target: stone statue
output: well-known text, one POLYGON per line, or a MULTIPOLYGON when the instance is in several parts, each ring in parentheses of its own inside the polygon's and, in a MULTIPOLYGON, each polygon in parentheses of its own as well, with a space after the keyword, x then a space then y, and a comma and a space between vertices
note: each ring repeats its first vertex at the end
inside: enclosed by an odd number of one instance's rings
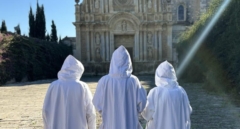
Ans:
POLYGON ((95 54, 97 59, 100 59, 101 57, 100 52, 100 48, 98 48, 100 47, 96 48, 95 54))
POLYGON ((96 33, 95 38, 95 43, 98 45, 101 43, 100 34, 98 33, 96 33))
POLYGON ((153 55, 152 52, 152 48, 150 47, 148 47, 148 59, 152 59, 153 55))
POLYGON ((122 22, 122 31, 127 31, 127 23, 124 19, 122 22))
POLYGON ((152 44, 152 34, 150 33, 148 33, 147 39, 147 43, 150 44, 152 44))
POLYGON ((152 0, 148 0, 148 8, 152 8, 152 0))
POLYGON ((99 8, 99 2, 100 4, 99 0, 95 0, 95 8, 99 8))

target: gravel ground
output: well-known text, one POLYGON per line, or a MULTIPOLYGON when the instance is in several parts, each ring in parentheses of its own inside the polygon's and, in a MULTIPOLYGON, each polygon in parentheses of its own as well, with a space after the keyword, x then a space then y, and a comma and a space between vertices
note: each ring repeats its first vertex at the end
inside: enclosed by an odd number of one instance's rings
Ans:
MULTIPOLYGON (((43 127, 41 110, 46 91, 49 85, 53 80, 42 80, 40 81, 10 84, 0 87, 0 129, 42 129, 43 127)), ((203 88, 201 84, 183 84, 184 89, 187 91, 191 105, 193 109, 193 112, 191 116, 192 129, 240 129, 240 107, 237 106, 231 103, 230 99, 225 95, 218 95, 211 93, 206 92, 203 88)), ((93 94, 94 94, 99 77, 83 77, 82 80, 86 82, 89 86, 93 94)), ((154 85, 153 77, 147 76, 140 76, 141 83, 147 90, 151 89, 154 85)), ((98 125, 102 122, 98 114, 97 125, 98 125)), ((144 126, 146 122, 140 117, 140 121, 144 126)))

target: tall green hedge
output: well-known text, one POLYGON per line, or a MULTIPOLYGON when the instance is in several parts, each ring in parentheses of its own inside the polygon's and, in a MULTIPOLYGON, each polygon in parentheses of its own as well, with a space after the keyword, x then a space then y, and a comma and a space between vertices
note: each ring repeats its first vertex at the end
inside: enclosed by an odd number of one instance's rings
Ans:
MULTIPOLYGON (((204 81, 207 87, 213 90, 227 90, 236 89, 240 92, 240 29, 240 16, 239 18, 240 10, 240 0, 232 0, 230 4, 218 20, 210 32, 197 52, 194 56, 181 78, 187 79, 189 81, 204 81)), ((195 42, 194 42, 199 36, 204 28, 215 13, 217 9, 222 3, 225 0, 213 0, 213 1, 207 13, 203 14, 197 22, 192 26, 182 35, 181 40, 177 47, 180 55, 180 60, 183 60, 188 51, 195 42)))
POLYGON ((59 71, 64 60, 69 54, 72 54, 72 48, 67 46, 63 44, 59 44, 54 42, 48 42, 43 40, 15 35, 5 34, 1 34, 0 43, 0 84, 3 84, 12 79, 14 79, 18 82, 22 80, 23 78, 27 77, 28 80, 31 81, 42 79, 48 79, 57 77, 57 72, 59 71))

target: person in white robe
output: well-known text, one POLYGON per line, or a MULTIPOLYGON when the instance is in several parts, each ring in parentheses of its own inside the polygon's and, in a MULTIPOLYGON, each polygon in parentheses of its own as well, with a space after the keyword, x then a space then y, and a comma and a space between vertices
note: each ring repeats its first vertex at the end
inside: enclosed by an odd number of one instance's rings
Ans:
POLYGON ((44 129, 96 129, 96 116, 95 109, 92 103, 92 94, 89 89, 88 85, 80 80, 81 77, 84 71, 84 67, 83 67, 82 63, 72 56, 70 54, 65 60, 60 71, 58 73, 58 80, 51 83, 46 94, 43 106, 42 113, 44 125, 44 129))
POLYGON ((142 113, 143 118, 147 120, 148 121, 146 127, 146 129, 190 129, 191 124, 190 119, 190 115, 192 111, 189 100, 187 94, 183 88, 178 84, 177 79, 174 68, 173 67, 169 62, 165 61, 166 62, 161 63, 156 70, 155 75, 155 83, 157 87, 151 89, 147 97, 147 103, 145 108, 143 112, 142 113))
POLYGON ((143 110, 146 104, 146 91, 141 85, 137 77, 132 74, 132 64, 130 56, 128 52, 124 46, 120 46, 113 53, 110 65, 109 74, 104 76, 99 80, 95 94, 93 98, 93 103, 97 111, 101 114, 102 118, 102 123, 99 129, 143 129, 139 121, 138 116, 143 110))

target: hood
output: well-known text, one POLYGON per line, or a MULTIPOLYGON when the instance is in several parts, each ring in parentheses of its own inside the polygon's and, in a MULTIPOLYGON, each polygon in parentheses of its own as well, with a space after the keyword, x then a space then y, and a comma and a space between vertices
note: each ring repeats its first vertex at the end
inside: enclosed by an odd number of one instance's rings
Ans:
POLYGON ((164 61, 164 62, 160 64, 156 70, 155 75, 155 82, 156 86, 166 86, 171 87, 178 86, 177 79, 175 71, 173 67, 168 61, 164 61))
POLYGON ((84 68, 81 62, 76 59, 76 58, 71 55, 69 55, 65 60, 62 66, 60 71, 58 73, 58 79, 63 80, 79 80, 81 77, 84 71, 84 68))
POLYGON ((127 50, 124 46, 121 46, 117 48, 113 53, 110 65, 109 74, 110 76, 117 77, 127 77, 131 76, 132 70, 132 64, 130 56, 127 50))

